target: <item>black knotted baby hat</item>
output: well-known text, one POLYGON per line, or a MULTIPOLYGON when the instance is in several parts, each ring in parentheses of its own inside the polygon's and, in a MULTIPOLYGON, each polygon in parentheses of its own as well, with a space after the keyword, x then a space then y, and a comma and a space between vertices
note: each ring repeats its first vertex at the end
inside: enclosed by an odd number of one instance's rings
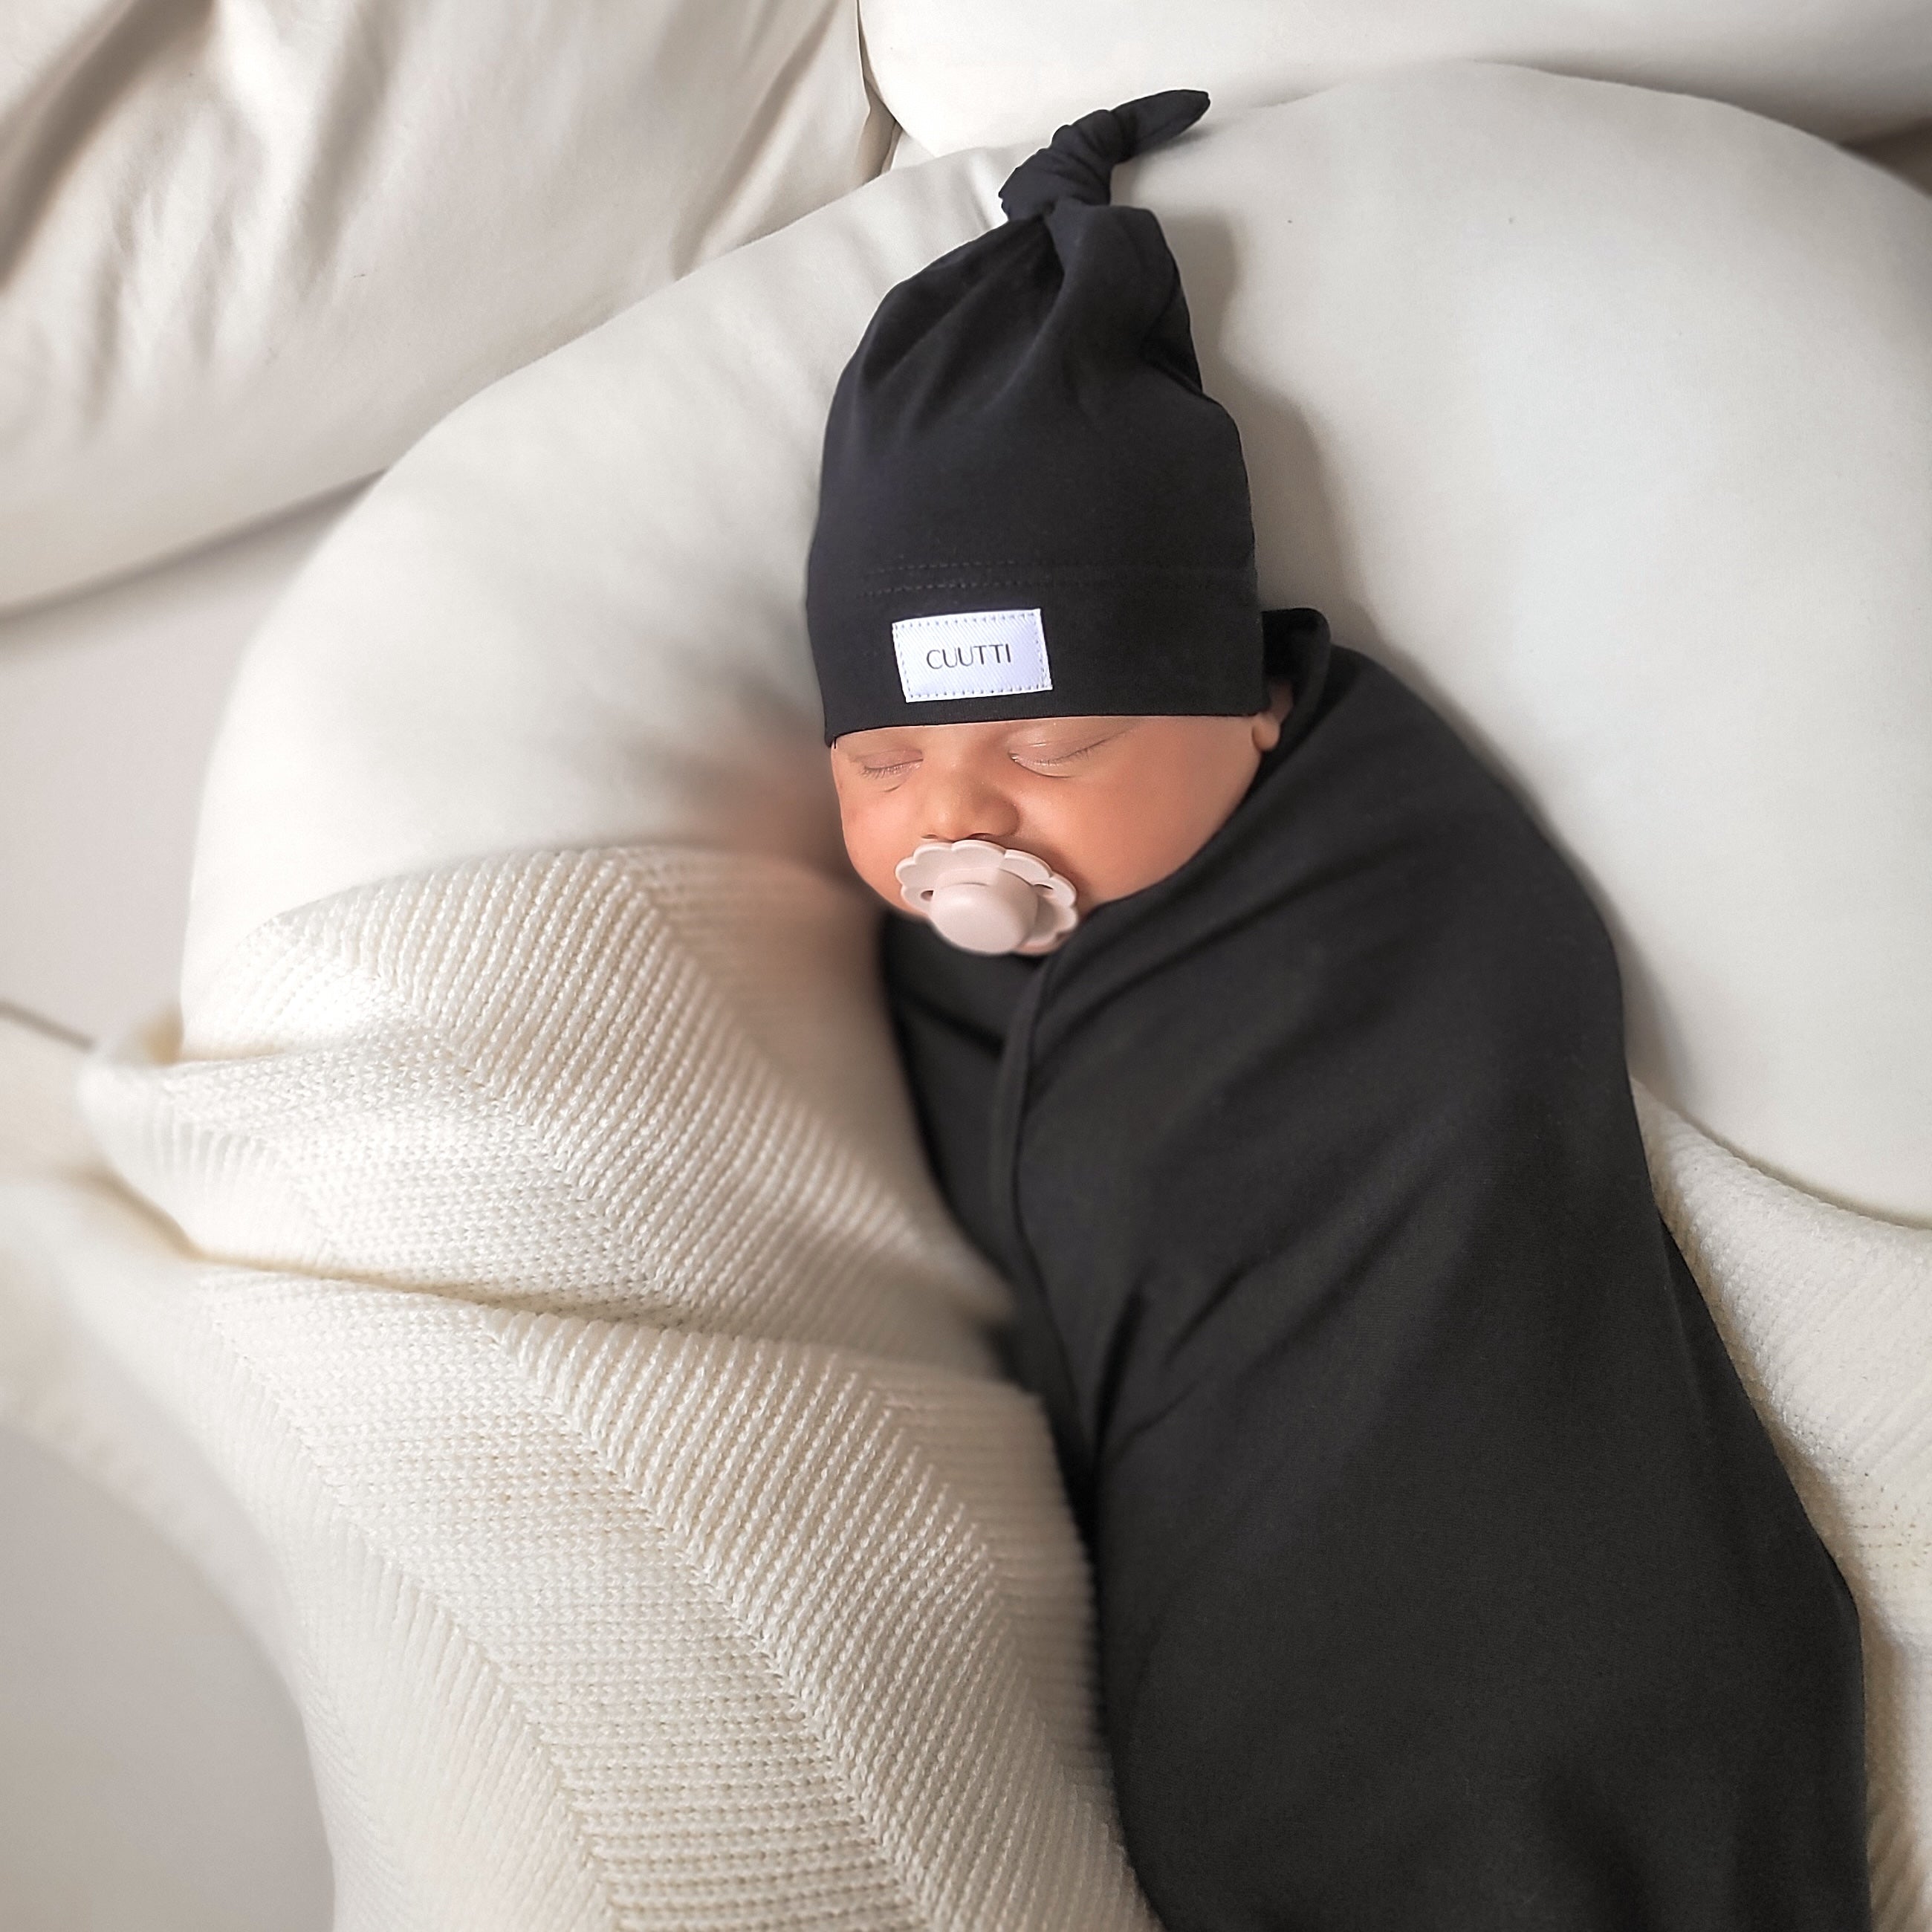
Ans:
POLYGON ((824 439, 819 510, 808 564, 806 610, 824 703, 826 740, 874 727, 1070 715, 1248 715, 1268 705, 1248 480, 1234 422, 1202 389, 1179 272, 1154 214, 1108 202, 1114 165, 1190 127, 1209 104, 1204 92, 1175 89, 1083 116, 1012 172, 1000 191, 1007 222, 945 254, 886 293, 836 388, 824 439))

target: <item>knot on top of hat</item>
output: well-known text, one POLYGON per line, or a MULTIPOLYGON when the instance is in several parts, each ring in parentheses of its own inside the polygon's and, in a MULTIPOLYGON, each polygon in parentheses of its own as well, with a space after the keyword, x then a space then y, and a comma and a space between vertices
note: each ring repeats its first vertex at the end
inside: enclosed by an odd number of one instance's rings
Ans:
POLYGON ((1057 130, 1051 142, 1014 170, 999 191, 1002 206, 1011 221, 1043 213, 1064 199, 1102 206, 1111 201, 1111 172, 1116 164, 1178 135, 1198 119, 1209 106, 1209 95, 1198 89, 1174 89, 1145 96, 1111 109, 1098 109, 1057 130))

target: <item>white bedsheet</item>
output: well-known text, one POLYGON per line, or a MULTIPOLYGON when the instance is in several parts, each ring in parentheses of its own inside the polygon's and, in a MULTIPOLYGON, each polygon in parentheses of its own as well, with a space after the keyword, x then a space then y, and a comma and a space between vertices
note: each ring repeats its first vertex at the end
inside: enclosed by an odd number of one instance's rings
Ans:
POLYGON ((111 1030, 170 1002, 177 982, 204 764, 225 706, 232 673, 254 628, 354 498, 351 492, 107 586, 0 618, 0 1000, 23 1006, 87 1036, 111 1030))
MULTIPOLYGON (((333 1888, 308 1749, 274 1643, 268 1594, 230 1500, 183 1436, 76 1323, 61 1264, 25 1240, 19 1222, 0 1207, 0 1922, 9 1931, 325 1932, 333 1888)), ((80 1048, 0 1016, 0 1193, 30 1177, 86 1187, 100 1159, 81 1123, 74 1090, 80 1048)))

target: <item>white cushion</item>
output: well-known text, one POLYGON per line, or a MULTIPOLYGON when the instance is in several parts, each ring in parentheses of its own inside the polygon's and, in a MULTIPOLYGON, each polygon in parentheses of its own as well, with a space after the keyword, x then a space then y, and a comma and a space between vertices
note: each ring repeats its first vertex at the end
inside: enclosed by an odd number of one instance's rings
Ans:
POLYGON ((1172 86, 1202 86, 1225 109, 1277 103, 1412 65, 1452 59, 1496 61, 1725 100, 1840 140, 1868 137, 1932 116, 1932 9, 1911 0, 1604 0, 1581 7, 1565 0, 1219 0, 1210 11, 1152 0, 862 0, 861 11, 872 70, 884 103, 915 140, 935 154, 981 143, 1038 139, 1082 112, 1172 86))
POLYGON ((712 256, 781 225, 878 172, 892 130, 865 86, 853 0, 782 0, 752 10, 682 0, 589 7, 533 0, 339 0, 306 8, 247 0, 208 9, 158 0, 8 0, 0 67, 0 233, 7 284, 0 332, 0 605, 39 597, 142 562, 379 470, 460 398, 712 256))
MULTIPOLYGON (((1630 990, 1634 1064, 1658 1092, 1724 1142, 1811 1190, 1894 1216, 1932 1219, 1932 665, 1922 620, 1932 602, 1932 478, 1922 431, 1932 401, 1932 204, 1898 181, 1803 133, 1705 100, 1472 64, 1358 84, 1244 117, 1224 114, 1120 172, 1118 192, 1160 212, 1183 269, 1209 388, 1235 414, 1250 459, 1266 598, 1326 608, 1341 637, 1413 676, 1513 776, 1591 880, 1616 931, 1630 990)), ((910 166, 688 279, 458 410, 374 490, 320 553, 245 662, 207 790, 188 951, 188 1000, 233 943, 280 909, 364 881, 503 848, 669 839, 842 866, 802 625, 802 587, 825 409, 838 371, 887 286, 990 223, 1014 148, 910 166)))
POLYGON ((230 946, 284 908, 385 876, 520 847, 678 842, 790 858, 844 874, 802 623, 803 560, 814 510, 826 406, 838 374, 883 289, 985 226, 1009 160, 977 154, 886 174, 832 208, 718 261, 472 400, 428 435, 337 529, 248 650, 212 757, 194 879, 184 982, 190 1002, 230 946))

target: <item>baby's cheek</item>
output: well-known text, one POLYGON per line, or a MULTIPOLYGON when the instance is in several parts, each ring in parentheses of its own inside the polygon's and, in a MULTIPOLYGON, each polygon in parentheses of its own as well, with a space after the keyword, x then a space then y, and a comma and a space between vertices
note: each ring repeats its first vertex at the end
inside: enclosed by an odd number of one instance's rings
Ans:
POLYGON ((1134 886, 1120 883, 1133 872, 1134 808, 1131 796, 1116 796, 1110 788, 1090 790, 1072 785, 1042 801, 1013 842, 1046 861, 1075 886, 1082 908, 1124 895, 1134 886))
POLYGON ((896 814, 880 811, 875 803, 870 810, 848 807, 842 798, 842 824, 848 856, 860 879, 890 904, 901 904, 895 868, 898 860, 908 855, 914 842, 902 840, 896 828, 896 814))
POLYGON ((1199 850, 1226 814, 1219 799, 1208 800, 1189 788, 1174 788, 1156 778, 1082 797, 1060 828, 1055 841, 1067 862, 1060 867, 1081 889, 1082 903, 1091 905, 1130 896, 1170 875, 1199 850))

